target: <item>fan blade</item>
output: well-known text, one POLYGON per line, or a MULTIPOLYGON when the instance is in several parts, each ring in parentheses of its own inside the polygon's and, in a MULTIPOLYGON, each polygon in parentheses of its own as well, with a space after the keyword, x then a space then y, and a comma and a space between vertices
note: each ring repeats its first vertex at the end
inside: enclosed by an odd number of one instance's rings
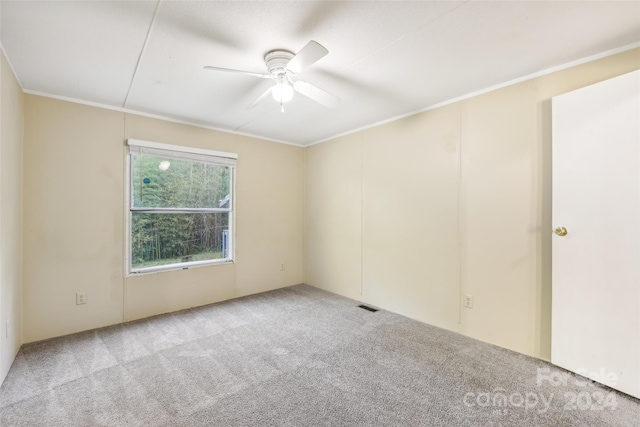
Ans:
POLYGON ((209 70, 227 72, 231 73, 235 73, 247 75, 260 78, 270 79, 272 78, 270 75, 239 70, 223 68, 210 66, 206 66, 202 68, 209 70))
POLYGON ((296 81, 294 84, 294 90, 328 108, 333 108, 337 106, 340 102, 339 98, 309 83, 301 81, 296 81))
POLYGON ((286 65, 287 69, 293 73, 297 74, 323 57, 328 54, 328 50, 317 42, 312 40, 306 44, 286 65))
POLYGON ((260 103, 267 97, 271 94, 272 91, 275 86, 271 86, 245 109, 250 109, 254 107, 260 103))

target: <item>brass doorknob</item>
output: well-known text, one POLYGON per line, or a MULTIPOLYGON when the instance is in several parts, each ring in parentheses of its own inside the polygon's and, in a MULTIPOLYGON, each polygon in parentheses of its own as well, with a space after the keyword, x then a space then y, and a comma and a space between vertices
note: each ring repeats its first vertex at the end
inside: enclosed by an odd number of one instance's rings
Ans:
POLYGON ((562 236, 566 236, 568 233, 567 229, 564 227, 559 227, 554 230, 554 232, 555 234, 562 237, 562 236))

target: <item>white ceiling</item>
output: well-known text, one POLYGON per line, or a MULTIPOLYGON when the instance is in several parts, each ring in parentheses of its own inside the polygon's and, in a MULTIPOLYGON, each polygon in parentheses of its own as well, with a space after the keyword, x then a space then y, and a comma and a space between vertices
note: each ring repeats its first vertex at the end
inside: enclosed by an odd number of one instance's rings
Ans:
POLYGON ((347 2, 237 1, 0 1, 0 41, 24 89, 31 93, 42 93, 142 112, 300 145, 305 145, 547 69, 640 41, 640 1, 553 1, 543 2, 505 1, 482 2, 440 1, 351 1, 347 2), (279 105, 270 97, 253 109, 245 108, 273 83, 268 79, 202 70, 207 65, 266 73, 263 56, 274 48, 297 52, 310 40, 318 41, 330 52, 298 77, 342 98, 341 104, 332 111, 298 94, 280 113, 279 105))

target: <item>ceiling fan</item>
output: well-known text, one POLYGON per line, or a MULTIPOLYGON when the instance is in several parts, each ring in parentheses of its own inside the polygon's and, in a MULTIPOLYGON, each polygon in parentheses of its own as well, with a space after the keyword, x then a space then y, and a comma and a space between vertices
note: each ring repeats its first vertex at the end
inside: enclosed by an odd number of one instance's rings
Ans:
POLYGON ((252 108, 264 100, 270 94, 280 104, 282 113, 284 110, 284 104, 292 99, 295 91, 328 108, 333 108, 339 104, 339 98, 309 83, 293 79, 296 75, 328 54, 328 50, 318 43, 312 40, 305 45, 297 54, 284 50, 274 50, 266 54, 264 58, 268 73, 261 73, 209 66, 205 66, 204 69, 218 71, 242 74, 265 79, 272 79, 275 83, 246 108, 252 108))

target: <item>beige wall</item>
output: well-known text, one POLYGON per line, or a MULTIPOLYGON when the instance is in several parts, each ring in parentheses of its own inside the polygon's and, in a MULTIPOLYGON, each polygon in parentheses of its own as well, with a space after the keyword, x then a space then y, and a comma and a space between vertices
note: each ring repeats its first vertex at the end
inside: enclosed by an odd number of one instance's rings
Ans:
POLYGON ((0 384, 5 377, 22 343, 21 265, 22 239, 22 153, 23 131, 23 93, 3 53, 0 50, 0 384))
POLYGON ((331 142, 317 145, 311 150, 305 150, 305 282, 357 300, 361 295, 362 269, 362 196, 362 135, 354 134, 331 142))
POLYGON ((305 152, 305 282, 513 350, 545 359, 550 358, 551 260, 551 163, 550 99, 554 96, 640 68, 640 49, 634 50, 571 68, 310 147, 305 152), (474 308, 462 308, 462 294, 473 294, 474 308))
POLYGON ((303 149, 286 145, 31 95, 26 95, 25 101, 24 192, 24 339, 29 342, 190 307, 303 282, 302 252, 303 248, 303 149), (125 141, 127 137, 238 153, 236 237, 236 263, 124 278, 125 224, 124 190, 125 164, 125 141), (75 292, 87 291, 88 304, 75 305, 75 292), (280 271, 280 262, 286 262, 286 271, 280 271))
POLYGON ((457 259, 458 237, 457 222, 458 184, 459 104, 424 113, 421 117, 411 117, 363 132, 363 243, 362 248, 363 264, 363 300, 438 326, 454 328, 458 321, 459 273, 457 259))

